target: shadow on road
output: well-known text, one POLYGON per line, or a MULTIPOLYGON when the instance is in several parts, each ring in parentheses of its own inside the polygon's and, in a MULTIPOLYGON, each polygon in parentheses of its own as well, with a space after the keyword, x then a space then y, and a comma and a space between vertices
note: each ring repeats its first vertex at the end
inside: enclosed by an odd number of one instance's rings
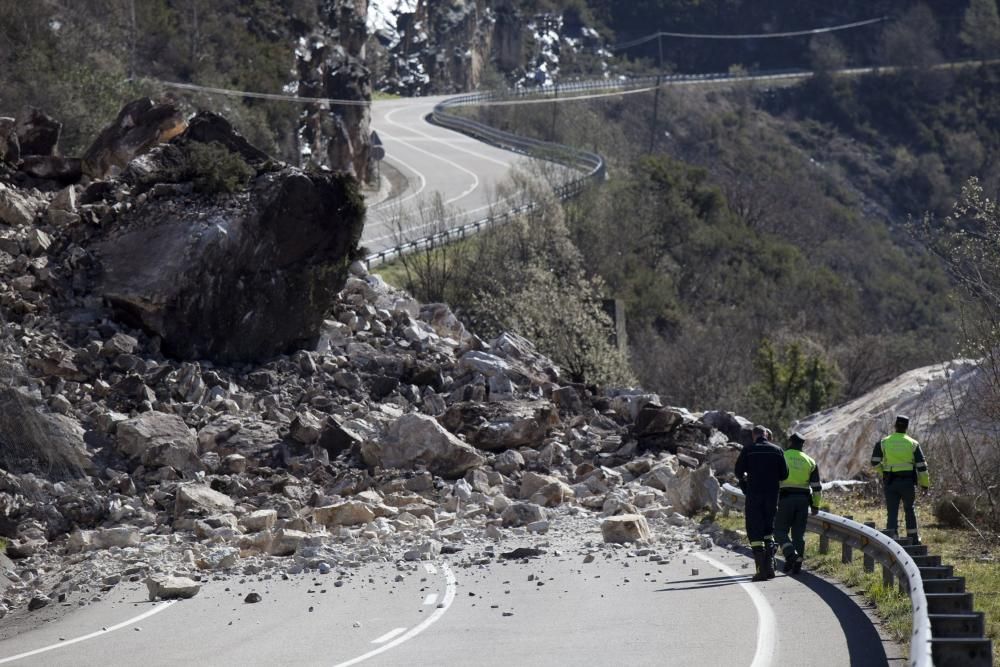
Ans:
MULTIPOLYGON (((835 615, 843 630, 847 642, 851 666, 885 665, 890 664, 884 645, 887 641, 880 636, 871 619, 861 608, 856 598, 837 586, 813 574, 805 573, 796 577, 797 581, 811 590, 827 604, 835 615)), ((901 664, 906 661, 894 660, 891 662, 901 664)))
MULTIPOLYGON (((882 638, 870 618, 860 606, 856 596, 814 574, 805 572, 795 577, 795 581, 811 590, 831 609, 842 629, 846 641, 852 667, 882 666, 892 664, 905 664, 905 659, 888 659, 885 644, 890 641, 882 638)), ((708 589, 749 582, 751 574, 735 576, 719 576, 662 582, 670 587, 659 589, 655 592, 686 591, 708 589)), ((789 575, 778 574, 777 582, 789 575)), ((766 582, 760 590, 766 591, 766 582)))

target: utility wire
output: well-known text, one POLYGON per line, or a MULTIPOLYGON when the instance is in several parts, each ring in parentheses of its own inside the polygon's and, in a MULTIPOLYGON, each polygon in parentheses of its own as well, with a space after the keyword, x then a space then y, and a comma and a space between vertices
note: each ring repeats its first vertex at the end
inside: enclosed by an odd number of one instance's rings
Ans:
POLYGON ((662 31, 620 44, 612 46, 611 49, 618 51, 634 47, 662 37, 668 37, 694 39, 734 40, 780 38, 811 35, 840 31, 870 25, 888 20, 889 17, 884 16, 876 18, 833 26, 775 33, 721 34, 686 33, 662 31))
POLYGON ((198 85, 189 83, 173 82, 144 77, 139 80, 166 87, 236 97, 295 102, 305 104, 326 104, 348 106, 370 106, 372 102, 365 100, 351 100, 315 97, 305 97, 293 95, 236 90, 198 85))

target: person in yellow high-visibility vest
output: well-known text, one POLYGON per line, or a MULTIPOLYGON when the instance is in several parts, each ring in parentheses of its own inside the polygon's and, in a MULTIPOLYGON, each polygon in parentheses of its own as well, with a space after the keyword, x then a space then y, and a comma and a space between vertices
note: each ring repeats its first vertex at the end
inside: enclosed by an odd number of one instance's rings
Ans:
POLYGON ((887 511, 887 534, 894 537, 898 535, 898 519, 899 503, 903 502, 907 537, 912 540, 913 544, 919 544, 919 534, 915 509, 915 487, 918 485, 927 491, 930 485, 928 467, 919 443, 907 434, 909 418, 903 415, 897 415, 895 422, 895 432, 877 443, 872 453, 871 464, 882 474, 887 511))
POLYGON ((818 513, 821 496, 821 483, 817 462, 801 451, 805 440, 798 432, 790 435, 784 455, 789 472, 788 477, 780 483, 778 506, 775 524, 775 536, 782 549, 784 560, 783 572, 794 574, 801 572, 804 555, 806 526, 809 512, 818 513))

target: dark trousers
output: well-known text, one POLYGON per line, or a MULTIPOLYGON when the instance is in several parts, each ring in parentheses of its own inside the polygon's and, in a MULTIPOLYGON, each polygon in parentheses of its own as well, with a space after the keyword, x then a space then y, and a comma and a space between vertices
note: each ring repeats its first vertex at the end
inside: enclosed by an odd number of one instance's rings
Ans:
POLYGON ((887 531, 893 535, 897 535, 899 505, 901 501, 904 508, 907 535, 916 535, 918 531, 916 515, 914 507, 915 495, 915 481, 912 475, 899 476, 886 476, 884 487, 887 511, 887 531))
POLYGON ((810 495, 796 493, 779 496, 775 527, 775 537, 786 559, 790 558, 796 554, 803 555, 805 547, 805 535, 810 506, 810 495))
POLYGON ((764 538, 773 539, 774 521, 777 508, 777 488, 773 492, 769 491, 762 492, 756 491, 750 491, 747 495, 745 505, 746 530, 751 546, 762 546, 764 538))

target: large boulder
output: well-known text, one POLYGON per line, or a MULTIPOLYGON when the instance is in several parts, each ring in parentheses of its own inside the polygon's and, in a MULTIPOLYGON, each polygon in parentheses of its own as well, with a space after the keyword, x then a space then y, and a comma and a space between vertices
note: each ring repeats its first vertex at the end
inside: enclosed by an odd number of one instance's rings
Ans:
POLYGON ((32 472, 57 480, 82 477, 91 466, 84 440, 84 429, 70 417, 45 412, 44 403, 41 399, 20 389, 8 387, 0 389, 0 468, 16 474, 32 472))
POLYGON ((432 417, 413 412, 402 416, 391 425, 385 438, 380 441, 367 441, 362 447, 362 455, 366 463, 371 466, 411 469, 418 466, 426 467, 431 473, 447 478, 461 477, 468 469, 477 467, 485 463, 485 458, 475 449, 447 431, 432 417))
POLYGON ((22 156, 50 156, 55 154, 62 127, 62 123, 49 116, 37 108, 26 106, 19 113, 16 122, 16 130, 22 156))
POLYGON ((198 445, 196 437, 179 416, 175 415, 151 411, 119 423, 116 430, 119 449, 130 457, 137 458, 146 466, 160 466, 167 465, 183 471, 193 471, 200 470, 202 466, 198 458, 198 445))
POLYGON ((701 466, 695 469, 678 465, 676 458, 671 458, 662 464, 655 467, 642 477, 641 481, 648 486, 663 491, 668 502, 677 511, 689 515, 704 509, 716 512, 719 508, 719 497, 720 485, 708 466, 701 466))
POLYGON ((85 152, 82 159, 83 174, 95 179, 102 179, 119 174, 131 160, 141 154, 183 132, 186 126, 183 113, 171 103, 157 104, 147 97, 127 104, 119 113, 114 122, 104 129, 93 143, 85 152))
MULTIPOLYGON (((119 219, 118 224, 93 248, 102 269, 96 291, 110 302, 120 315, 162 338, 164 351, 177 358, 240 361, 267 358, 317 337, 323 320, 344 281, 364 225, 364 207, 353 180, 343 174, 309 173, 287 168, 257 176, 247 194, 209 198, 175 193, 150 199, 119 219)), ((143 158, 145 183, 157 177, 156 158, 177 152, 173 143, 143 158)))
POLYGON ((546 401, 511 401, 503 403, 485 403, 471 401, 453 404, 439 420, 450 431, 462 435, 477 448, 489 451, 500 451, 523 446, 540 447, 551 429, 560 425, 557 409, 546 401))

